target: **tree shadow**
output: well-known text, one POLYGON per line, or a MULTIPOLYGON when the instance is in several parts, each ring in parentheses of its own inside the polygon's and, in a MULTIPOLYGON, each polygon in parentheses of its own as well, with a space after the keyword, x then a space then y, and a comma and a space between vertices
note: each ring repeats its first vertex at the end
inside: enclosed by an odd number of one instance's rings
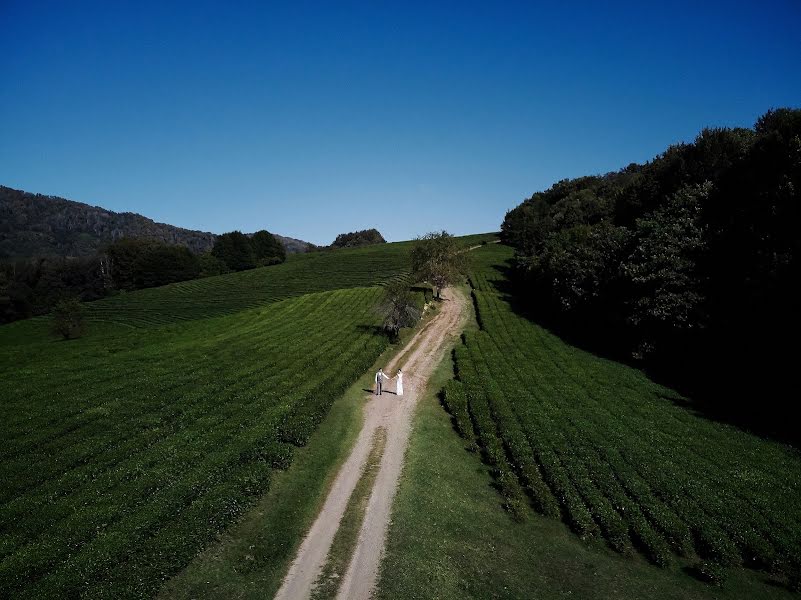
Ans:
POLYGON ((376 325, 359 324, 355 327, 359 331, 366 332, 370 333, 374 335, 384 335, 388 337, 386 330, 382 326, 376 325))
POLYGON ((770 410, 760 411, 754 400, 761 397, 794 397, 796 390, 774 389, 769 382, 757 389, 744 384, 737 368, 713 355, 705 354, 697 348, 690 348, 676 360, 660 363, 635 359, 631 351, 633 343, 615 327, 569 318, 542 303, 532 301, 526 296, 531 293, 516 283, 512 261, 508 260, 491 268, 502 277, 486 281, 515 314, 541 327, 567 344, 598 357, 624 364, 642 372, 651 380, 666 389, 657 393, 658 397, 709 421, 728 424, 753 435, 790 444, 797 448, 801 442, 801 433, 790 420, 777 420, 770 410))

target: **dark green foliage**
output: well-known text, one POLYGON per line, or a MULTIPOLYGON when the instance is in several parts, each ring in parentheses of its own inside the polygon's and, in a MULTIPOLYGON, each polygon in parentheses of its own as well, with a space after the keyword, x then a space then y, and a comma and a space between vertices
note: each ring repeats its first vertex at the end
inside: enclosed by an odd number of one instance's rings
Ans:
POLYGON ((75 297, 82 301, 91 301, 105 296, 112 288, 112 283, 108 273, 108 261, 104 256, 88 258, 65 259, 56 257, 22 260, 11 263, 0 263, 0 323, 12 321, 50 312, 57 302, 65 297, 75 297))
POLYGON ((239 231, 228 232, 217 237, 211 252, 216 257, 225 263, 228 268, 233 271, 241 271, 253 268, 257 266, 257 258, 252 244, 249 238, 239 231))
POLYGON ((65 340, 79 338, 85 333, 85 321, 82 308, 80 302, 75 298, 66 298, 57 303, 53 310, 52 317, 52 329, 54 334, 61 337, 65 340))
POLYGON ((200 277, 207 277, 219 275, 230 272, 226 264, 220 259, 209 252, 201 254, 198 258, 200 263, 200 277))
POLYGON ((421 314, 416 297, 404 280, 395 280, 388 283, 384 288, 384 295, 377 308, 382 320, 383 329, 393 337, 397 337, 401 328, 414 326, 419 321, 421 314))
POLYGON ((684 186, 656 210, 635 222, 634 235, 637 243, 622 265, 623 276, 631 293, 632 302, 628 319, 631 326, 641 332, 638 356, 645 356, 651 348, 689 329, 699 327, 704 321, 701 289, 697 264, 698 258, 705 250, 704 232, 700 220, 702 207, 713 187, 708 183, 684 186))
POLYGON ((369 245, 386 243, 386 241, 377 229, 368 229, 354 232, 339 234, 331 245, 331 248, 336 248, 357 247, 369 245))
POLYGON ((435 287, 437 299, 444 288, 457 282, 465 275, 466 265, 463 248, 459 242, 450 234, 445 231, 428 233, 416 240, 411 252, 412 271, 418 279, 429 283, 435 287))
POLYGON ((476 438, 493 473, 505 507, 514 512, 521 510, 516 488, 524 489, 537 512, 562 518, 579 537, 599 537, 623 555, 636 550, 658 567, 670 566, 675 556, 700 557, 711 564, 727 568, 739 566, 765 570, 780 578, 792 572, 801 557, 801 511, 795 495, 801 471, 798 454, 789 448, 700 417, 666 400, 678 395, 652 382, 636 369, 596 357, 571 346, 514 311, 504 295, 508 284, 499 268, 513 255, 509 247, 497 246, 475 250, 470 278, 481 330, 464 334, 454 353, 456 380, 446 387, 443 402, 462 437, 476 438), (472 428, 462 425, 465 411, 469 412, 472 428))
POLYGON ((700 580, 715 586, 721 586, 725 580, 725 568, 719 564, 713 561, 703 561, 694 568, 694 572, 700 580))
POLYGON ((261 230, 254 233, 250 238, 251 244, 257 264, 261 266, 267 266, 280 263, 286 261, 286 250, 283 244, 272 234, 265 230, 261 230))
POLYGON ((515 248, 518 291, 539 316, 563 332, 608 353, 645 360, 644 364, 688 391, 692 391, 713 415, 798 440, 798 429, 790 426, 795 384, 792 375, 797 358, 795 346, 800 335, 798 274, 801 243, 798 228, 801 216, 801 109, 778 109, 761 116, 753 129, 705 129, 692 143, 674 145, 645 165, 630 165, 617 173, 560 181, 507 213, 500 235, 504 241, 515 248), (760 398, 761 410, 753 411, 754 397, 760 398))
POLYGON ((448 412, 453 418, 454 426, 461 437, 472 443, 475 438, 473 428, 468 409, 468 405, 463 385, 458 380, 451 380, 446 386, 442 392, 441 396, 443 404, 448 412))
POLYGON ((185 247, 177 246, 158 245, 151 248, 141 256, 137 263, 136 282, 137 289, 162 286, 168 284, 197 278, 202 270, 198 257, 185 247))
POLYGON ((111 274, 115 288, 123 290, 132 290, 137 288, 137 281, 141 275, 140 263, 144 258, 154 247, 154 243, 143 239, 123 238, 106 246, 105 253, 109 259, 111 267, 111 274))
POLYGON ((105 254, 108 258, 110 276, 115 289, 130 290, 154 287, 196 278, 200 275, 201 269, 200 259, 184 246, 174 246, 141 239, 124 238, 108 245, 105 250, 105 254))

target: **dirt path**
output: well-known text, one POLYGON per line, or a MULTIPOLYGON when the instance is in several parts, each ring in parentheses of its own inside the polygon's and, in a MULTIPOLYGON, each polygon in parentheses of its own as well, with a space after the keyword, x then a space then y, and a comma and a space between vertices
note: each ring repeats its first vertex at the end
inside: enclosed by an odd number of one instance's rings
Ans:
POLYGON ((387 440, 379 471, 366 510, 364 520, 349 568, 345 574, 337 597, 350 600, 367 599, 375 586, 385 544, 391 509, 402 467, 411 427, 411 422, 418 395, 424 391, 429 378, 445 354, 450 340, 461 333, 469 313, 468 300, 462 291, 451 287, 438 312, 398 353, 384 371, 394 373, 399 366, 404 372, 404 397, 386 393, 379 397, 370 396, 365 408, 365 422, 350 455, 340 470, 321 511, 308 533, 276 596, 276 600, 293 600, 309 598, 314 584, 320 573, 351 494, 361 474, 370 449, 370 442, 377 427, 384 426, 387 430, 387 440), (396 364, 401 357, 404 364, 396 364))

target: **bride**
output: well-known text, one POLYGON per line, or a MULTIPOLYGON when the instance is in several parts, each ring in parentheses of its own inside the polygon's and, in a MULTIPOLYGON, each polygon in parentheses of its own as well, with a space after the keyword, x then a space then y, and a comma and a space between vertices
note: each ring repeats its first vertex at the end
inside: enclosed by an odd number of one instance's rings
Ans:
POLYGON ((399 368, 395 377, 397 381, 396 386, 396 396, 402 396, 404 392, 403 391, 403 372, 399 368))

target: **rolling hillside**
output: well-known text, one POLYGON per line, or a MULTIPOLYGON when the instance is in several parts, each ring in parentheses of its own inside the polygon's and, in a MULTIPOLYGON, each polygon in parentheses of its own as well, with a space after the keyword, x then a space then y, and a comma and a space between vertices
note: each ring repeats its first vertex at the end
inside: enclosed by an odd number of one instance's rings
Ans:
POLYGON ((478 445, 491 468, 505 508, 521 520, 531 510, 564 521, 581 539, 597 538, 622 555, 640 553, 660 568, 680 560, 699 565, 699 576, 721 578, 730 567, 744 566, 793 580, 801 570, 801 508, 797 492, 801 484, 801 463, 797 450, 694 415, 688 400, 648 379, 638 370, 595 356, 567 344, 515 310, 504 295, 504 269, 513 252, 506 246, 495 246, 475 253, 471 280, 480 330, 466 333, 454 355, 457 378, 446 387, 444 400, 463 439, 478 445))
MULTIPOLYGON (((377 331, 378 316, 374 309, 382 293, 377 284, 408 273, 408 243, 293 257, 283 265, 129 293, 87 305, 90 327, 86 337, 64 343, 49 337, 45 317, 0 326, 0 469, 0 590, 15 598, 68 597, 74 596, 128 598, 151 597, 165 579, 182 568, 207 543, 247 509, 269 487, 272 473, 291 464, 294 447, 304 445, 335 399, 374 363, 389 341, 377 331)), ((463 237, 465 246, 487 238, 463 237)))
MULTIPOLYGON (((211 233, 186 229, 157 222, 136 213, 119 213, 98 207, 57 197, 31 193, 0 186, 0 258, 11 258, 37 256, 88 256, 94 254, 105 243, 124 237, 151 239, 169 244, 182 245, 197 253, 210 250, 214 243, 215 235, 211 233)), ((289 253, 304 252, 310 246, 307 242, 278 235, 278 239, 283 243, 289 253)))

